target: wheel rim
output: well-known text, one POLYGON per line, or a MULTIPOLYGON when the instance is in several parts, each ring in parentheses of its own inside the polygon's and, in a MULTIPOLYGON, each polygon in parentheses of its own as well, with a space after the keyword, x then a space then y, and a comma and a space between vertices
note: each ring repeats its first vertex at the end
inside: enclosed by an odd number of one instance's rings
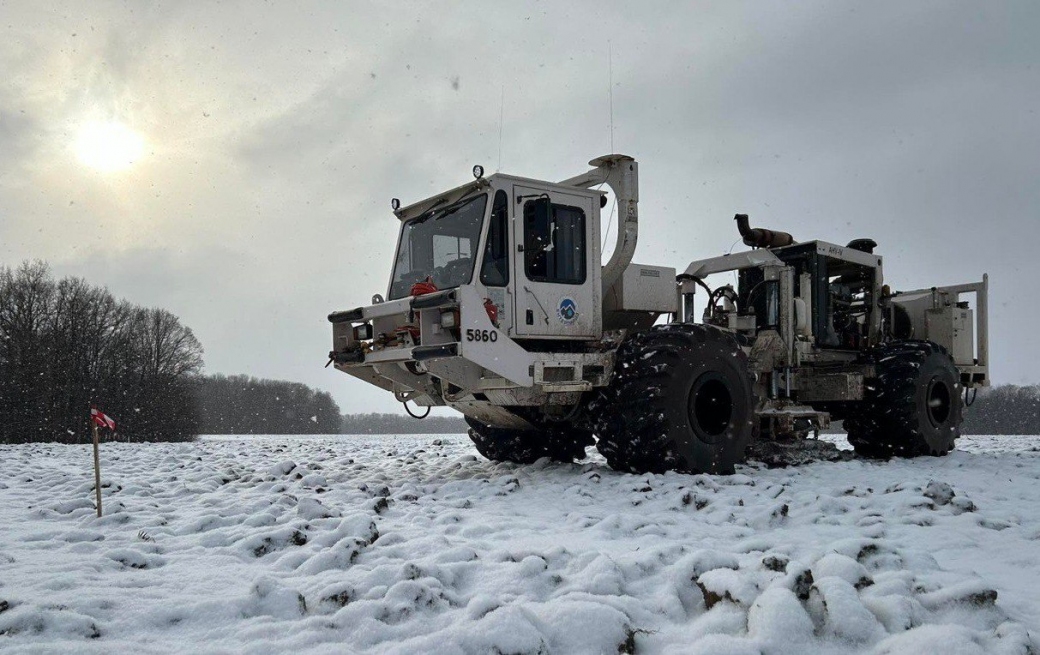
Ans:
POLYGON ((928 417, 933 426, 938 427, 946 423, 950 416, 952 409, 952 395, 949 387, 944 380, 937 378, 933 378, 928 385, 926 401, 928 417))
POLYGON ((729 428, 734 408, 733 397, 725 380, 717 373, 710 372, 702 375, 694 382, 689 395, 688 408, 689 421, 694 431, 702 441, 713 444, 729 428))

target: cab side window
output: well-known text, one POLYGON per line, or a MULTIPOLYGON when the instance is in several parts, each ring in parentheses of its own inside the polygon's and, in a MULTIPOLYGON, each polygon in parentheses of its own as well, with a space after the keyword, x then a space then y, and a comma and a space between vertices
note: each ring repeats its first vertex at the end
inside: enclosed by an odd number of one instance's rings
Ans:
POLYGON ((509 280, 508 239, 508 197, 506 191, 500 190, 495 193, 481 270, 480 279, 484 285, 494 287, 506 286, 509 280))
POLYGON ((526 275, 531 281, 569 284, 583 284, 586 278, 585 213, 581 208, 551 203, 547 196, 526 203, 524 209, 524 254, 526 275))

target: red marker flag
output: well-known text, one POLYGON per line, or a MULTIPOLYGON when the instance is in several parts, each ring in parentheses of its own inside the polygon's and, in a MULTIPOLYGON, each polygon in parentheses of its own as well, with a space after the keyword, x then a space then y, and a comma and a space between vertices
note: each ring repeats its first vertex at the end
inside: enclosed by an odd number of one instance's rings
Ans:
POLYGON ((91 407, 91 418, 94 423, 101 427, 107 427, 114 432, 116 428, 116 421, 96 408, 97 407, 91 407))

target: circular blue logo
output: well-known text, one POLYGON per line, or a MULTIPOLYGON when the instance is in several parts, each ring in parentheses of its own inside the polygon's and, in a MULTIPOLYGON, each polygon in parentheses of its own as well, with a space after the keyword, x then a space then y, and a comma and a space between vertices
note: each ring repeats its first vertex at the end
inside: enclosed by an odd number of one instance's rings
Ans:
POLYGON ((577 319, 578 313, 577 303, 572 299, 566 297, 561 299, 557 311, 558 316, 561 321, 566 324, 571 324, 577 319))

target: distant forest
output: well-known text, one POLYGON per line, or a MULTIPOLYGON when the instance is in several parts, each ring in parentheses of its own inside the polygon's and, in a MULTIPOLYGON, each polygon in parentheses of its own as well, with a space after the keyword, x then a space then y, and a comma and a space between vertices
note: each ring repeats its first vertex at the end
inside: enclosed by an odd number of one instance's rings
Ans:
POLYGON ((51 441, 82 442, 89 439, 89 412, 92 401, 116 420, 120 435, 154 440, 177 441, 192 439, 198 430, 194 399, 189 380, 202 369, 202 347, 189 328, 181 325, 177 317, 162 309, 141 307, 114 298, 109 291, 73 277, 56 280, 43 262, 27 262, 15 269, 0 266, 0 417, 0 442, 51 441))
MULTIPOLYGON (((1040 435, 1040 385, 1026 386, 1005 385, 980 391, 972 405, 964 410, 963 434, 979 434, 1002 435, 1021 434, 1040 435)), ((464 434, 469 428, 461 417, 439 417, 431 416, 423 420, 416 420, 404 415, 386 414, 355 414, 343 416, 342 432, 346 434, 428 434, 432 433, 449 434, 464 434)), ((844 432, 839 427, 835 432, 844 432)))
POLYGON ((254 378, 240 375, 231 376, 215 375, 198 377, 193 382, 200 413, 200 433, 205 434, 449 434, 463 433, 468 429, 461 417, 430 416, 418 421, 410 416, 382 413, 370 413, 343 415, 330 394, 295 382, 254 378))
POLYGON ((962 434, 978 434, 1001 435, 1023 434, 1034 435, 1040 434, 1040 385, 1024 386, 1005 385, 981 390, 973 404, 965 409, 962 434))
POLYGON ((301 383, 255 378, 242 375, 215 375, 197 377, 192 382, 200 413, 199 424, 201 434, 340 434, 342 417, 338 406, 329 393, 315 390, 301 383))
POLYGON ((418 420, 409 416, 383 413, 345 415, 343 419, 341 432, 345 434, 458 434, 467 432, 468 427, 461 416, 429 416, 424 419, 418 420))

